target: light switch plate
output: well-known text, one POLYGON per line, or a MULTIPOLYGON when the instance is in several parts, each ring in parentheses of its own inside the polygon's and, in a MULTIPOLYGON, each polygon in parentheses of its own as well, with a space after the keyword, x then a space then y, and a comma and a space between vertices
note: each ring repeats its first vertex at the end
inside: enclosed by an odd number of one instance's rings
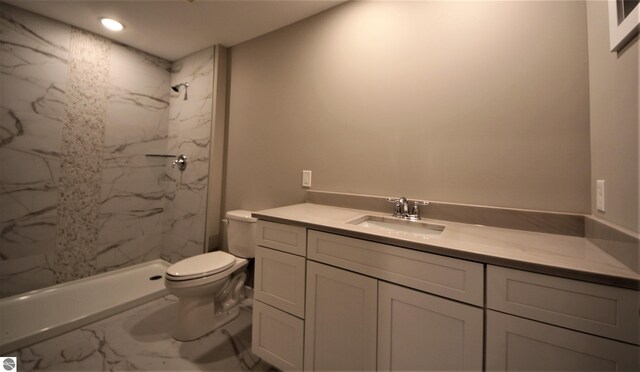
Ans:
POLYGON ((302 175, 302 187, 311 187, 312 173, 312 171, 310 170, 303 170, 302 175))
POLYGON ((601 212, 605 212, 605 180, 597 180, 596 183, 596 204, 597 210, 601 212))

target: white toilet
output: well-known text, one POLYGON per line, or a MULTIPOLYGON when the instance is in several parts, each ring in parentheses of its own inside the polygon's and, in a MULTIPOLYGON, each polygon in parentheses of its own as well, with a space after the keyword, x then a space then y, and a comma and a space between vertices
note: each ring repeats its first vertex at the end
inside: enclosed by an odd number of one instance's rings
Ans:
POLYGON ((227 212, 227 236, 229 252, 217 251, 191 257, 175 263, 167 269, 165 277, 165 287, 179 299, 176 323, 173 337, 178 340, 185 341, 195 340, 207 334, 237 317, 239 313, 238 303, 243 299, 246 274, 244 269, 248 263, 247 258, 253 258, 255 253, 256 219, 251 217, 251 212, 242 210, 227 212))

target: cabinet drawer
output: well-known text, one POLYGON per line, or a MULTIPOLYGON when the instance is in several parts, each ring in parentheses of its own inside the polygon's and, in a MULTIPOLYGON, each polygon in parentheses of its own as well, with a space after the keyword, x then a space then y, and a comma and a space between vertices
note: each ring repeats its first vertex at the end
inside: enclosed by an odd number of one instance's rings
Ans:
POLYGON ((640 343, 639 292, 632 290, 613 287, 494 266, 487 266, 487 307, 492 309, 581 331, 636 344, 640 343))
POLYGON ((255 286, 254 295, 256 299, 296 316, 300 318, 304 318, 305 283, 305 271, 306 261, 304 257, 294 255, 262 247, 257 247, 255 254, 255 286))
POLYGON ((573 370, 580 371, 594 370, 621 371, 637 371, 640 366, 638 360, 640 349, 636 346, 554 326, 489 310, 487 314, 486 340, 486 370, 557 371, 573 370))
POLYGON ((274 366, 282 370, 302 370, 303 366, 303 356, 304 322, 300 319, 258 301, 254 301, 253 306, 252 345, 252 352, 274 366))
POLYGON ((406 286, 483 307, 483 298, 484 268, 482 264, 392 246, 310 230, 308 236, 308 258, 406 286))
POLYGON ((258 220, 257 225, 257 244, 261 246, 278 250, 302 256, 305 256, 306 252, 306 228, 258 220))

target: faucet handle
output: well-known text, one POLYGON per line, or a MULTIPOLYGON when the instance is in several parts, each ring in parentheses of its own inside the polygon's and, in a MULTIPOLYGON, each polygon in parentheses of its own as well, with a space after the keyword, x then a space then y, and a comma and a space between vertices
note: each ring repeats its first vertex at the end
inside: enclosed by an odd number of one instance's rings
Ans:
POLYGON ((418 201, 417 199, 414 203, 412 213, 413 215, 417 216, 418 219, 420 219, 419 214, 419 206, 426 206, 430 204, 429 202, 425 201, 418 201))
POLYGON ((176 158, 172 163, 172 167, 174 167, 177 165, 179 170, 182 171, 183 171, 186 169, 187 165, 187 156, 183 154, 181 154, 176 157, 176 158))
POLYGON ((402 196, 398 198, 387 198, 385 199, 389 202, 397 202, 402 203, 407 201, 408 199, 406 197, 402 196))
POLYGON ((402 198, 387 198, 386 201, 392 203, 394 203, 395 207, 393 216, 396 217, 401 215, 402 214, 401 209, 402 198))

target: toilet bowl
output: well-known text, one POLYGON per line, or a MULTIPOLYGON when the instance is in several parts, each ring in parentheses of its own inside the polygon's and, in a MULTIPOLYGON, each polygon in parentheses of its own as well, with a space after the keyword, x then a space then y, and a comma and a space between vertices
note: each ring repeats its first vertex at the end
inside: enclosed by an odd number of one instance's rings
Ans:
POLYGON ((179 261, 168 268, 165 274, 165 287, 179 299, 173 335, 176 340, 185 341, 195 340, 207 334, 227 323, 239 315, 239 303, 244 297, 244 285, 246 278, 245 269, 248 263, 247 258, 253 257, 255 249, 255 225, 256 219, 252 218, 249 211, 231 211, 227 213, 228 227, 227 231, 230 253, 219 251, 212 252, 195 256, 179 261))

